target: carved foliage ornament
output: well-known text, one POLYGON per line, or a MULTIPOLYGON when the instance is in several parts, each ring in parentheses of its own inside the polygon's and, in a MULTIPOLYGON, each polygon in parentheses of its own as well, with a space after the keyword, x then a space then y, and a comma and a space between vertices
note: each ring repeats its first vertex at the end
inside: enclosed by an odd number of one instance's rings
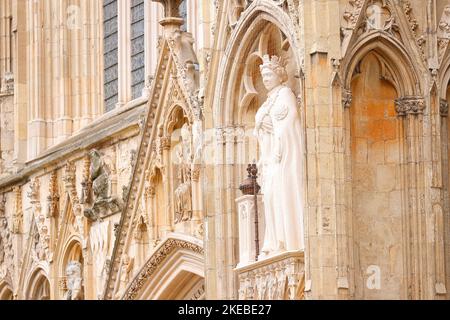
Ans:
POLYGON ((126 291, 123 300, 131 300, 135 299, 146 282, 150 278, 159 265, 176 249, 185 249, 193 251, 195 253, 202 255, 204 254, 204 250, 199 246, 195 244, 188 242, 180 240, 174 239, 169 239, 158 249, 146 263, 137 276, 132 282, 126 291))
POLYGON ((412 97, 406 97, 400 98, 395 100, 395 107, 396 111, 399 116, 403 116, 411 114, 414 115, 422 114, 424 109, 425 109, 425 102, 423 98, 414 96, 412 97))
POLYGON ((364 0, 350 0, 349 2, 349 6, 346 10, 344 14, 344 18, 347 22, 348 26, 348 28, 354 28, 356 25, 364 3, 364 0))

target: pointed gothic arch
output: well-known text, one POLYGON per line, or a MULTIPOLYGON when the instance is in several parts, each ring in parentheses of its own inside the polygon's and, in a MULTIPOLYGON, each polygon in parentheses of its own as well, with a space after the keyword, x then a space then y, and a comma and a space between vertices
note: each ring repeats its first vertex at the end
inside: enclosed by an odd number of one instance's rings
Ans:
POLYGON ((50 300, 52 296, 51 293, 51 288, 48 275, 48 272, 44 270, 41 266, 36 266, 30 273, 30 275, 27 281, 26 292, 27 296, 26 297, 27 300, 50 300))
POLYGON ((0 300, 13 300, 13 292, 9 284, 5 281, 1 281, 0 284, 0 300))
MULTIPOLYGON (((284 10, 275 4, 271 4, 255 2, 241 14, 240 18, 227 42, 224 57, 220 63, 218 81, 214 95, 215 99, 213 111, 215 124, 216 127, 223 127, 237 124, 238 112, 237 113, 236 103, 231 102, 236 98, 236 85, 242 81, 241 75, 248 73, 245 69, 245 59, 251 52, 251 48, 255 43, 254 39, 256 35, 261 34, 268 26, 272 26, 278 29, 282 35, 282 40, 279 47, 284 48, 288 45, 292 48, 292 60, 294 75, 296 79, 302 73, 301 68, 303 64, 303 54, 294 31, 299 26, 294 26, 292 20, 284 10)), ((299 83, 297 88, 292 88, 296 93, 301 94, 301 83, 299 83)), ((261 54, 275 54, 270 48, 261 54)), ((268 42, 260 41, 260 45, 268 42)))
POLYGON ((197 239, 188 236, 176 234, 170 234, 156 249, 126 289, 122 299, 129 300, 162 300, 175 299, 179 300, 190 299, 197 299, 203 297, 204 283, 204 254, 201 242, 197 239))
POLYGON ((343 73, 343 85, 345 89, 349 90, 353 79, 354 72, 360 62, 368 53, 373 52, 377 53, 380 58, 384 60, 387 70, 392 78, 390 81, 394 84, 397 91, 398 97, 421 95, 421 83, 418 76, 419 72, 416 68, 402 44, 396 39, 392 37, 388 37, 384 32, 378 31, 372 31, 364 37, 355 42, 347 52, 343 60, 341 69, 343 73))

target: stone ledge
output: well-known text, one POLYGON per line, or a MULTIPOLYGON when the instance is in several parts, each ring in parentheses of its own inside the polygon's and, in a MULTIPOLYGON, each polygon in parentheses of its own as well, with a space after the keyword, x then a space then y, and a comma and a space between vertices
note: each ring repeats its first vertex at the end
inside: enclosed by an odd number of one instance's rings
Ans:
POLYGON ((50 148, 37 158, 30 161, 17 173, 0 180, 0 188, 5 188, 25 180, 32 174, 50 165, 63 160, 72 154, 91 147, 92 146, 108 140, 113 136, 117 135, 124 131, 138 126, 138 121, 140 116, 145 115, 147 108, 146 100, 143 100, 141 105, 132 104, 125 107, 113 110, 103 115, 71 137, 59 144, 50 148))

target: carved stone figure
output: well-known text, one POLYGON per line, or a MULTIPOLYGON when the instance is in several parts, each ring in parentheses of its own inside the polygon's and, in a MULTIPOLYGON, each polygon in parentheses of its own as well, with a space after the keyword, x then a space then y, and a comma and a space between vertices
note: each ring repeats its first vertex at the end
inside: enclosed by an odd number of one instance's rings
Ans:
POLYGON ((133 268, 134 262, 134 258, 131 257, 131 258, 126 254, 125 254, 122 259, 123 259, 122 269, 120 277, 121 284, 124 288, 126 286, 129 280, 130 273, 133 268))
POLYGON ((65 300, 82 300, 84 297, 83 289, 83 285, 82 270, 81 263, 77 261, 70 261, 66 267, 67 287, 68 291, 65 294, 65 300))
POLYGON ((84 210, 84 215, 90 219, 95 221, 100 217, 104 217, 112 213, 119 211, 121 207, 117 197, 111 195, 111 181, 109 173, 105 164, 99 152, 95 149, 90 152, 90 178, 92 182, 92 188, 94 201, 92 207, 84 210))
POLYGON ((192 216, 192 194, 191 173, 190 164, 191 162, 190 133, 187 125, 185 124, 181 130, 181 142, 176 152, 179 164, 178 177, 179 184, 175 192, 175 223, 191 220, 192 216))
POLYGON ((302 157, 301 124, 295 96, 291 89, 282 84, 288 80, 287 73, 282 60, 275 56, 270 57, 266 54, 263 58, 263 63, 260 68, 264 84, 268 91, 268 98, 259 109, 256 115, 254 133, 257 137, 260 148, 260 158, 258 164, 262 179, 261 183, 264 202, 265 220, 265 231, 263 247, 261 251, 263 256, 282 251, 303 249, 303 205, 301 195, 302 186, 301 161, 302 157))

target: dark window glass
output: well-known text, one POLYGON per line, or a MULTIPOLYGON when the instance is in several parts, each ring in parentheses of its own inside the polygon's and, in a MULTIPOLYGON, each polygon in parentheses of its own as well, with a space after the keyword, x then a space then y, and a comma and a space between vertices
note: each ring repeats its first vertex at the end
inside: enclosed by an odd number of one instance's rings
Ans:
POLYGON ((104 95, 105 111, 109 111, 115 108, 118 101, 118 13, 117 0, 103 0, 103 29, 104 33, 103 37, 104 51, 104 95))
POLYGON ((144 0, 132 0, 131 3, 131 89, 132 99, 140 97, 145 84, 145 60, 144 20, 144 0))
POLYGON ((187 29, 187 0, 183 0, 180 4, 179 9, 180 15, 183 20, 184 20, 184 24, 181 26, 181 30, 184 31, 188 30, 187 29))

